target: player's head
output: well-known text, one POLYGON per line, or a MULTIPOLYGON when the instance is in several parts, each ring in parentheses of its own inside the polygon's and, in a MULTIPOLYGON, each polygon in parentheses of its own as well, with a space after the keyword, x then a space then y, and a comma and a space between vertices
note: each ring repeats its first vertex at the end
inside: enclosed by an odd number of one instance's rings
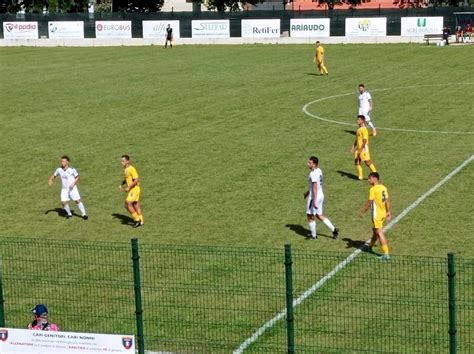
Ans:
POLYGON ((319 162, 318 158, 314 156, 311 156, 308 160, 307 164, 308 168, 313 169, 317 167, 319 162))
POLYGON ((36 321, 40 323, 47 323, 48 310, 46 306, 42 304, 38 304, 32 309, 31 309, 36 321))
POLYGON ((356 119, 357 124, 361 127, 362 126, 365 124, 365 116, 363 115, 358 115, 356 119))
POLYGON ((61 165, 63 168, 68 166, 70 162, 70 160, 69 156, 65 155, 64 155, 62 156, 61 157, 61 165))
POLYGON ((361 93, 365 91, 365 85, 362 83, 358 85, 358 91, 361 93))
POLYGON ((373 185, 378 184, 380 177, 379 173, 375 172, 371 172, 368 176, 368 181, 370 185, 373 185))
POLYGON ((320 41, 316 41, 315 43, 317 47, 320 46, 320 41))
POLYGON ((126 167, 129 163, 130 158, 129 155, 122 155, 121 158, 121 162, 124 167, 126 167))
POLYGON ((170 28, 170 24, 169 25, 168 23, 167 28, 170 28))

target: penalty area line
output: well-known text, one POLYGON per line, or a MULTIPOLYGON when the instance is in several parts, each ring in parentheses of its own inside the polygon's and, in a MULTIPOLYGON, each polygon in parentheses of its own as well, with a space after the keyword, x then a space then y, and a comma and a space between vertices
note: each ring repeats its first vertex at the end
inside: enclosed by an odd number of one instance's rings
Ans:
MULTIPOLYGON (((471 162, 474 160, 474 155, 472 155, 468 158, 430 189, 422 195, 415 201, 402 211, 398 216, 393 219, 384 227, 384 231, 388 231, 428 197, 435 192, 471 162)), ((338 264, 328 273, 300 295, 298 298, 293 301, 293 307, 297 306, 310 296, 341 270, 354 260, 362 251, 362 248, 358 248, 344 260, 338 264)), ((264 334, 266 330, 274 326, 279 321, 285 317, 287 309, 285 308, 274 317, 268 321, 259 328, 249 337, 242 342, 238 348, 233 351, 234 354, 238 354, 242 353, 262 335, 264 334)), ((366 242, 370 241, 370 238, 369 238, 366 242)))

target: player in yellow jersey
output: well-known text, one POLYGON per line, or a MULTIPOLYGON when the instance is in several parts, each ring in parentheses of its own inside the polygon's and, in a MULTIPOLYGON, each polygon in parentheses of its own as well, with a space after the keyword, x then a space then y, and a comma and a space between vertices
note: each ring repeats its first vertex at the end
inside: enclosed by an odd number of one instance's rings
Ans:
POLYGON ((141 191, 139 177, 136 169, 130 163, 130 157, 127 155, 122 155, 121 159, 121 163, 124 168, 124 179, 123 183, 119 187, 119 191, 122 191, 123 189, 122 185, 126 185, 125 191, 128 193, 126 198, 125 205, 127 209, 131 215, 134 221, 134 227, 138 227, 144 225, 144 220, 139 201, 141 191))
POLYGON ((351 149, 351 152, 355 153, 355 164, 357 169, 358 179, 363 181, 363 171, 362 167, 361 162, 364 161, 366 165, 370 168, 371 172, 376 172, 376 168, 371 160, 369 148, 369 135, 368 130, 365 124, 365 119, 364 115, 358 115, 356 120, 359 127, 356 132, 356 138, 354 143, 351 149))
POLYGON ((325 52, 323 47, 318 40, 316 43, 316 49, 315 56, 313 62, 316 63, 320 72, 320 75, 328 75, 328 71, 325 66, 324 63, 325 52))
POLYGON ((387 188, 379 182, 380 177, 377 172, 371 172, 368 177, 368 181, 371 187, 369 193, 369 199, 359 214, 361 218, 371 207, 372 209, 373 235, 368 245, 365 245, 365 249, 371 251, 377 240, 379 240, 384 254, 379 257, 380 260, 389 260, 390 258, 388 245, 384 233, 383 228, 385 220, 391 220, 391 207, 387 188))

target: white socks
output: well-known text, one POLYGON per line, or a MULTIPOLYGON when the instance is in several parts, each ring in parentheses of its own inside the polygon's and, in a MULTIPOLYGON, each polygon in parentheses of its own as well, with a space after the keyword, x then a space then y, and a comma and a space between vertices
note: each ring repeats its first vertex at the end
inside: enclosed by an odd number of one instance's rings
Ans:
POLYGON ((71 216, 72 214, 71 215, 71 210, 68 204, 67 203, 64 207, 65 212, 66 210, 67 215, 71 216))
POLYGON ((313 221, 309 221, 308 223, 311 234, 312 237, 316 237, 316 223, 313 219, 313 221))
POLYGON ((328 218, 325 218, 323 221, 324 224, 332 231, 336 230, 335 229, 334 225, 331 222, 328 218))
POLYGON ((83 217, 84 216, 86 215, 86 211, 83 203, 81 201, 78 205, 78 207, 83 217))

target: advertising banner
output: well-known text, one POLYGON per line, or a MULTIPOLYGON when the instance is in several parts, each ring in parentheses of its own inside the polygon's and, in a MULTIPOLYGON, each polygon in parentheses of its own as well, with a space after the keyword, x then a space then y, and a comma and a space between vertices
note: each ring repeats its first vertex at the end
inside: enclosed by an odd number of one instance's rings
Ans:
POLYGON ((345 25, 345 35, 349 37, 350 36, 386 36, 387 28, 387 18, 346 18, 345 25))
POLYGON ((38 30, 38 22, 3 22, 3 29, 4 39, 39 39, 38 30))
POLYGON ((84 21, 68 21, 54 22, 50 21, 48 24, 48 36, 50 39, 69 38, 80 39, 84 39, 84 21))
POLYGON ((241 25, 241 36, 248 38, 280 38, 280 19, 270 19, 268 20, 242 20, 241 25))
POLYGON ((143 34, 143 38, 157 38, 165 40, 166 34, 166 29, 169 24, 172 29, 173 38, 175 39, 180 38, 180 20, 162 21, 149 21, 147 20, 142 22, 143 34))
POLYGON ((81 354, 104 353, 135 354, 135 338, 131 335, 110 335, 100 334, 48 331, 0 328, 0 353, 17 354, 59 354, 70 353, 81 354))
POLYGON ((330 37, 330 18, 319 18, 317 19, 290 19, 290 37, 330 37))
POLYGON ((131 33, 132 26, 131 21, 95 21, 95 28, 96 38, 132 38, 132 31, 131 33))
POLYGON ((441 34, 444 24, 443 17, 401 17, 401 36, 421 36, 425 34, 441 34))
POLYGON ((230 20, 193 20, 191 24, 193 38, 230 38, 230 20))

